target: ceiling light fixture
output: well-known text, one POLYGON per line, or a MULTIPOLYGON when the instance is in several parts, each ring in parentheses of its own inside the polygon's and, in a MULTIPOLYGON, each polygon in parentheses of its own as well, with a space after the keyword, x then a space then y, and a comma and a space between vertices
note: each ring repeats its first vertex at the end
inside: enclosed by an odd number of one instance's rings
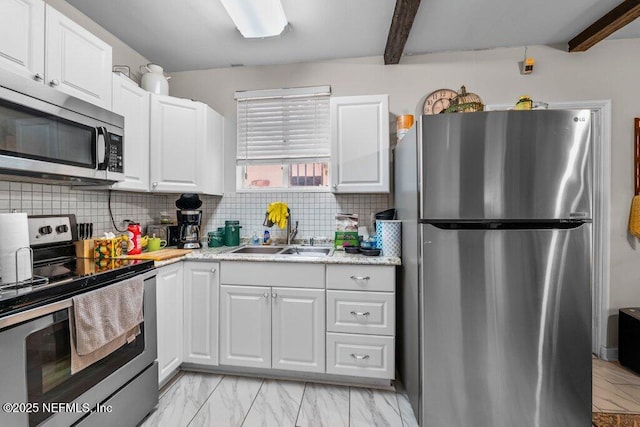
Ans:
POLYGON ((284 31, 288 24, 282 5, 280 0, 220 0, 229 15, 244 38, 262 38, 276 36, 280 35, 284 31))

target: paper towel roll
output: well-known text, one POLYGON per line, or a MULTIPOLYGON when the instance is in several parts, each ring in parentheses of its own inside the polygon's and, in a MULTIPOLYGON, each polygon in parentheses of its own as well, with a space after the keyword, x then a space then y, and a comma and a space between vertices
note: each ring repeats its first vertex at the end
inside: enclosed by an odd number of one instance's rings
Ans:
POLYGON ((401 220, 378 220, 378 226, 380 229, 382 255, 393 257, 401 257, 401 220))
POLYGON ((32 267, 30 253, 28 249, 23 249, 18 252, 17 263, 16 262, 16 251, 22 248, 29 248, 29 240, 28 221, 26 213, 5 213, 0 215, 0 283, 5 284, 15 283, 32 278, 32 267))

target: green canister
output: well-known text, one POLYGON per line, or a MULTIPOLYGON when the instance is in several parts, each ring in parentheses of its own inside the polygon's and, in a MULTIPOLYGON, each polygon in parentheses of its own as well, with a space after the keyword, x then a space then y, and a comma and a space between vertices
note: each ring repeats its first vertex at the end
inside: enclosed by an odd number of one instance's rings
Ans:
POLYGON ((209 232, 208 233, 208 246, 211 247, 220 247, 224 245, 224 233, 223 233, 219 231, 211 231, 209 232))
POLYGON ((240 241, 240 229, 241 227, 238 220, 225 220, 225 225, 224 242, 225 246, 238 246, 240 241))

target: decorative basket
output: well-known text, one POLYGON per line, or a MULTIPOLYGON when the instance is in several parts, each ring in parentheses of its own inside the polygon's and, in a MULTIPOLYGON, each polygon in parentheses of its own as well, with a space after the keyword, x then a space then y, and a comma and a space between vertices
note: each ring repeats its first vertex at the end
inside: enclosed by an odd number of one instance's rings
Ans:
POLYGON ((466 87, 463 85, 460 90, 459 95, 452 99, 450 104, 448 108, 444 111, 445 113, 460 112, 478 112, 484 110, 484 105, 481 99, 477 94, 471 93, 466 91, 466 87))

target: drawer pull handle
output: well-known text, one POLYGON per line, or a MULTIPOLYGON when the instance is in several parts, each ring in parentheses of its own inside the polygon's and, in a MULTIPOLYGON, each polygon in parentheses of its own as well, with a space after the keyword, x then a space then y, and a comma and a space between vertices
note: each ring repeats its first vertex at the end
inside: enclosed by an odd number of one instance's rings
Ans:
POLYGON ((361 312, 351 311, 350 314, 354 316, 365 316, 365 317, 370 315, 370 312, 361 312))
POLYGON ((350 356, 355 359, 358 360, 364 360, 369 359, 370 356, 368 354, 362 355, 357 355, 353 353, 351 353, 350 356))
POLYGON ((367 281, 370 280, 370 276, 352 276, 354 275, 350 276, 351 279, 356 281, 367 280, 367 281))

